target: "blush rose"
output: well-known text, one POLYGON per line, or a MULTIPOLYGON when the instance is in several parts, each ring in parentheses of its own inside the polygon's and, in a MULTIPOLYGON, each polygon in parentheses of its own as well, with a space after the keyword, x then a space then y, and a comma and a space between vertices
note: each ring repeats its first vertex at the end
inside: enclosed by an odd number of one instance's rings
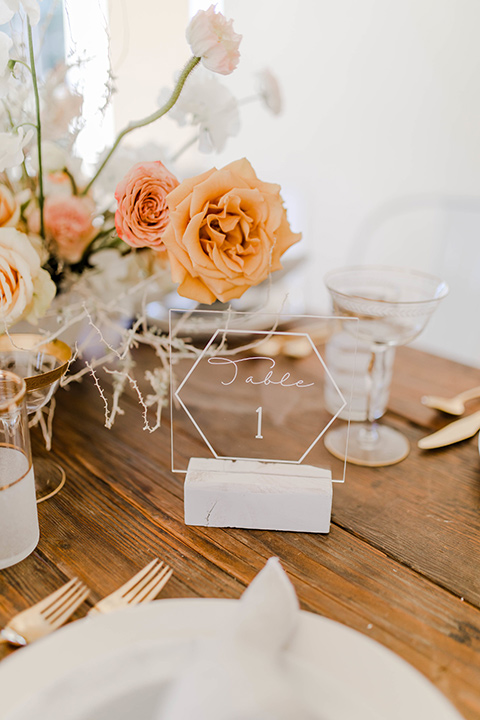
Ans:
POLYGON ((57 257, 71 263, 79 262, 86 247, 95 235, 96 230, 92 222, 95 208, 91 198, 72 195, 53 195, 46 199, 44 209, 44 219, 46 236, 49 241, 53 242, 53 251, 57 257))
POLYGON ((178 294, 203 303, 211 304, 217 299, 224 302, 240 297, 247 289, 260 283, 272 272, 281 268, 280 258, 289 247, 301 239, 301 235, 291 231, 278 185, 260 181, 248 161, 243 159, 232 163, 220 170, 214 169, 185 181, 169 194, 167 201, 170 212, 170 223, 163 237, 163 241, 168 253, 173 280, 179 283, 178 294))
POLYGON ((203 65, 209 70, 221 74, 230 74, 237 66, 240 58, 239 47, 242 36, 234 32, 231 20, 227 21, 221 12, 215 12, 215 8, 212 4, 207 10, 199 10, 192 19, 186 31, 186 37, 194 56, 201 58, 203 65))
POLYGON ((133 166, 116 188, 115 195, 117 203, 117 209, 115 215, 115 224, 119 237, 133 248, 150 247, 158 250, 162 249, 162 237, 168 222, 168 208, 165 201, 166 195, 178 186, 178 179, 159 161, 139 163, 133 166))

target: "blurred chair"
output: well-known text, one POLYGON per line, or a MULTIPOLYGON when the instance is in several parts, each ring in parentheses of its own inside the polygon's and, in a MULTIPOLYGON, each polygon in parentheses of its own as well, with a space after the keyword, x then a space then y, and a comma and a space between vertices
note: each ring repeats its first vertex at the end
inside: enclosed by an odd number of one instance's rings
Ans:
POLYGON ((351 245, 347 258, 347 264, 380 264, 410 267, 439 276, 449 284, 450 294, 442 302, 424 332, 413 344, 417 347, 480 368, 480 318, 475 317, 478 308, 480 316, 480 196, 456 196, 436 194, 420 194, 396 198, 383 204, 365 219, 351 245))

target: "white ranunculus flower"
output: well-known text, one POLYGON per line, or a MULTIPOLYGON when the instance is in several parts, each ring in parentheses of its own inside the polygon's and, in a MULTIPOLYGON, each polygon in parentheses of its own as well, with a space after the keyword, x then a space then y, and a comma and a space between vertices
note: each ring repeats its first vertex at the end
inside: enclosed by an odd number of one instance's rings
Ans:
POLYGON ((273 73, 267 68, 265 68, 258 73, 259 89, 260 95, 267 107, 273 114, 277 115, 282 112, 282 98, 279 85, 277 80, 273 73))
POLYGON ((56 293, 56 288, 48 272, 42 269, 40 265, 40 258, 26 234, 22 233, 11 227, 0 228, 0 330, 10 326, 22 319, 26 319, 31 322, 36 322, 46 311, 56 293))
POLYGON ((15 75, 7 70, 0 78, 1 96, 5 100, 0 105, 0 117, 4 128, 10 127, 10 118, 15 118, 24 117, 33 121, 33 100, 30 82, 30 78, 26 79, 26 73, 24 78, 19 69, 18 64, 15 68, 15 75))
POLYGON ((201 152, 220 152, 224 149, 227 138, 235 136, 240 128, 240 118, 237 101, 227 88, 212 75, 200 71, 190 76, 179 99, 170 112, 170 117, 177 121, 180 125, 191 124, 199 127, 199 148, 201 152))
POLYGON ((10 22, 10 21, 15 13, 20 11, 21 6, 22 6, 27 15, 31 25, 35 25, 39 22, 40 16, 40 10, 38 0, 0 0, 0 25, 10 22))
POLYGON ((5 75, 8 71, 8 75, 10 75, 10 71, 8 69, 9 56, 9 52, 12 46, 12 39, 5 33, 0 31, 0 75, 5 75))
POLYGON ((25 135, 23 128, 19 128, 17 133, 0 132, 0 172, 4 172, 8 168, 12 168, 21 165, 24 159, 23 149, 33 136, 33 131, 31 128, 25 135))
POLYGON ((0 75, 0 99, 4 99, 9 93, 11 91, 15 81, 12 75, 8 70, 2 75, 0 75))
POLYGON ((0 98, 5 98, 11 88, 12 80, 12 74, 8 66, 9 58, 9 52, 12 46, 12 39, 5 33, 0 31, 0 98))

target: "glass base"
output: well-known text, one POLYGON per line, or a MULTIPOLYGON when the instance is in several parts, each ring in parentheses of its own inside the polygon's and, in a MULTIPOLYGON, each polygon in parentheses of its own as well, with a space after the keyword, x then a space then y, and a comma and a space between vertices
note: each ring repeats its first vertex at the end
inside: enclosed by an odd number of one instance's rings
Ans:
POLYGON ((37 500, 37 504, 49 499, 59 492, 65 483, 66 479, 66 475, 64 469, 57 463, 49 458, 40 457, 36 459, 34 456, 33 461, 35 480, 35 484, 37 500))
POLYGON ((356 465, 375 467, 391 465, 400 462, 409 454, 410 446, 408 439, 401 433, 387 426, 381 425, 375 423, 373 427, 376 437, 372 439, 372 426, 368 423, 351 423, 348 438, 348 448, 347 443, 348 424, 329 431, 325 436, 324 443, 326 448, 331 454, 340 459, 356 465), (347 456, 345 459, 345 451, 347 447, 347 456))

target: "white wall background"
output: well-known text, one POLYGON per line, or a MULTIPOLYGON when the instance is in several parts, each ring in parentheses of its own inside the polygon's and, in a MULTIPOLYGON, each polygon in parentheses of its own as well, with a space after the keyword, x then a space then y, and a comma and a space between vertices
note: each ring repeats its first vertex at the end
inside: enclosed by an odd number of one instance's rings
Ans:
MULTIPOLYGON (((480 366, 480 323, 476 319, 480 298, 480 3, 476 0, 300 0, 294 4, 276 0, 224 0, 225 15, 234 19, 235 30, 243 35, 240 68, 222 81, 239 97, 251 95, 257 69, 267 66, 275 72, 282 86, 285 108, 281 117, 273 117, 258 103, 242 108, 242 131, 220 156, 188 157, 192 166, 201 169, 246 155, 262 179, 281 183, 293 230, 303 231, 303 253, 309 258, 305 266, 305 308, 312 312, 327 311, 329 304, 322 282, 323 273, 337 265, 356 262, 394 262, 441 274, 452 289, 419 342, 431 350, 480 366)), ((154 109, 160 86, 171 83, 173 73, 181 68, 189 53, 184 34, 188 13, 187 0, 126 0, 111 2, 112 54, 119 90, 114 106, 119 126, 154 109)), ((148 129, 146 138, 169 143, 177 130, 167 119, 148 129)))

